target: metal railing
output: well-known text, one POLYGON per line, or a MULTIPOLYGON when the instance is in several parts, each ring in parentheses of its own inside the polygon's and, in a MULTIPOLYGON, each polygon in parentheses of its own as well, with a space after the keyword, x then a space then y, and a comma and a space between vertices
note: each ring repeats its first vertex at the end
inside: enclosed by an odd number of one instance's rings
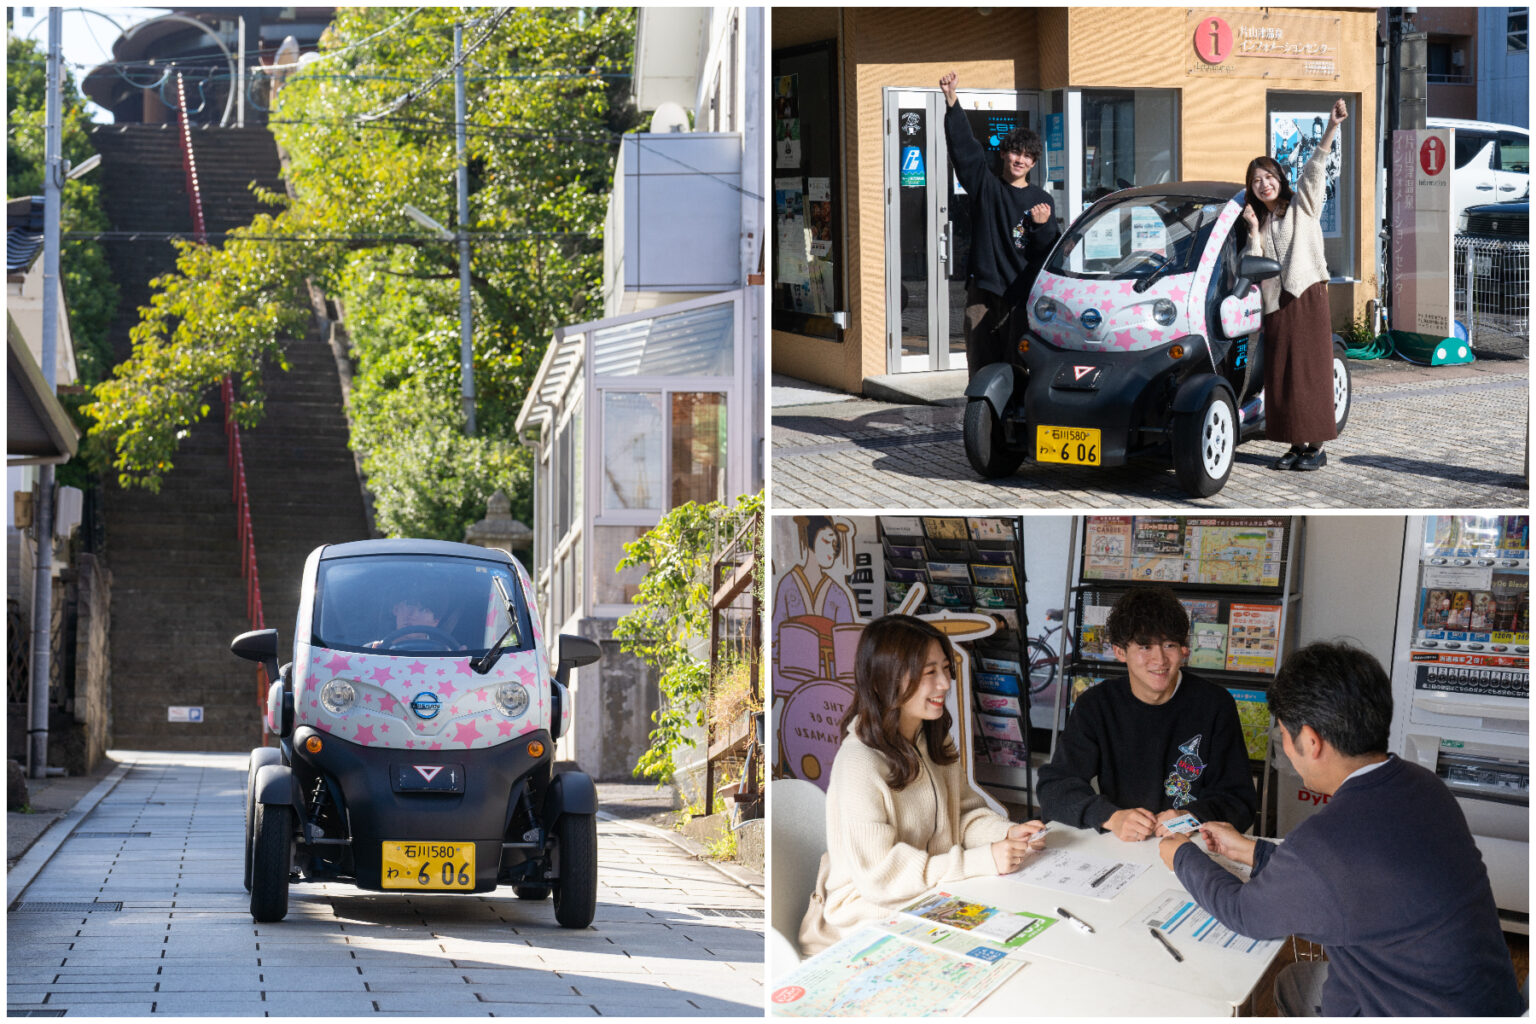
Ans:
MULTIPOLYGON (((247 617, 253 630, 265 628, 256 552, 240 428, 233 415, 234 396, 232 378, 226 374, 221 383, 221 395, 224 407, 224 422, 235 512, 242 578, 246 584, 247 617)), ((206 244, 206 226, 189 122, 185 114, 186 104, 183 78, 178 74, 177 88, 182 111, 180 135, 183 161, 195 238, 201 244, 206 244)), ((256 697, 258 708, 264 708, 266 703, 265 670, 258 666, 256 670, 256 697)))
POLYGON ((1466 329, 1469 344, 1476 352, 1494 352, 1514 356, 1529 354, 1530 241, 1457 235, 1454 240, 1453 278, 1455 315, 1466 329))

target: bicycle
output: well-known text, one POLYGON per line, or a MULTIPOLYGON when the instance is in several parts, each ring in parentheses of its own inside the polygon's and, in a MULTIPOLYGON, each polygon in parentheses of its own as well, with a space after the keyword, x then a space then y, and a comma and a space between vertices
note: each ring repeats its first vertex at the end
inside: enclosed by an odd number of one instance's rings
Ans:
POLYGON ((1063 644, 1064 648, 1059 654, 1052 649, 1048 642, 1051 637, 1063 629, 1063 609, 1048 609, 1045 614, 1047 625, 1041 634, 1030 639, 1027 645, 1027 671, 1029 694, 1033 696, 1045 690, 1055 681, 1058 671, 1063 671, 1075 652, 1076 643, 1072 633, 1064 634, 1063 644))

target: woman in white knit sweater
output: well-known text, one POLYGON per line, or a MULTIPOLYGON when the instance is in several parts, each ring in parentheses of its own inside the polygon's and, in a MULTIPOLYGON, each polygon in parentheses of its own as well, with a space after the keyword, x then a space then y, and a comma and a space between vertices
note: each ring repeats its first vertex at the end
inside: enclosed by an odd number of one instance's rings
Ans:
POLYGON ((864 630, 855 657, 855 696, 841 727, 843 739, 831 771, 826 804, 828 846, 799 936, 802 953, 809 955, 827 947, 854 928, 895 911, 936 886, 967 877, 1011 872, 1044 843, 1031 844, 1029 837, 1045 826, 1038 820, 1016 824, 988 809, 981 796, 969 787, 949 732, 952 719, 944 704, 952 683, 955 653, 947 637, 929 622, 907 615, 889 615, 871 622, 864 630))
POLYGON ((1302 170, 1293 194, 1287 175, 1276 161, 1265 155, 1251 161, 1246 172, 1247 202, 1242 213, 1249 227, 1248 252, 1277 260, 1282 268, 1280 278, 1262 281, 1266 438, 1290 443, 1291 447, 1271 465, 1274 469, 1316 470, 1327 463, 1321 444, 1337 436, 1333 404, 1332 333, 1327 288, 1328 276, 1320 218, 1326 196, 1327 165, 1339 124, 1348 116, 1343 98, 1334 103, 1325 133, 1302 170))

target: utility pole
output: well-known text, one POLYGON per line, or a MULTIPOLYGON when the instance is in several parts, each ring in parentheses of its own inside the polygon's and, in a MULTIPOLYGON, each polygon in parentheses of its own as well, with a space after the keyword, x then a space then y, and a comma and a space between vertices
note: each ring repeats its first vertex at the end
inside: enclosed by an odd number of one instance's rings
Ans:
MULTIPOLYGON (((60 224, 62 169, 61 36, 62 9, 54 6, 48 11, 48 53, 46 70, 44 193, 45 210, 41 367, 49 393, 56 393, 60 273, 60 224)), ((28 775, 36 780, 47 776, 51 658, 52 594, 52 554, 54 465, 45 463, 39 469, 36 527, 37 553, 35 565, 28 727, 28 775)))
POLYGON ((457 229, 460 271, 461 371, 461 389, 466 435, 475 436, 475 396, 473 370, 473 332, 470 281, 470 246, 468 230, 469 216, 465 78, 462 25, 456 24, 454 30, 457 179, 458 219, 457 229))

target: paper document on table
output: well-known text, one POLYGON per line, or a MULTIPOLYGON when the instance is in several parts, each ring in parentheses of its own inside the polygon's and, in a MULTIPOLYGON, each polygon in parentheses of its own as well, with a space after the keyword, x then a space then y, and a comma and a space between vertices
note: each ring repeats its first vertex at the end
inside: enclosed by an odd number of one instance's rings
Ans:
POLYGON ((1189 894, 1179 890, 1166 890, 1128 922, 1126 927, 1138 928, 1149 925, 1169 937, 1208 947, 1226 950, 1248 956, 1267 959, 1274 954, 1282 940, 1256 940, 1239 934, 1223 925, 1197 904, 1189 894))
POLYGON ((1098 899, 1111 899, 1143 873, 1148 865, 1114 861, 1065 849, 1048 849, 1026 861, 1021 868, 1003 877, 1007 879, 1098 899))
POLYGON ((989 963, 995 962, 1009 956, 1010 950, 1002 945, 970 933, 955 930, 904 914, 900 914, 878 920, 877 925, 880 929, 917 945, 953 955, 989 963))
POLYGON ((963 1016, 1027 962, 1012 956, 990 963, 935 951, 872 927, 865 927, 804 962, 770 992, 770 1004, 774 1015, 805 1017, 844 1016, 878 1017, 915 1016, 963 1016))
POLYGON ((911 915, 927 923, 940 925, 986 939, 1011 949, 1021 946, 1055 922, 1056 918, 1024 912, 1012 912, 962 899, 945 892, 938 892, 921 898, 901 911, 905 915, 911 915))

